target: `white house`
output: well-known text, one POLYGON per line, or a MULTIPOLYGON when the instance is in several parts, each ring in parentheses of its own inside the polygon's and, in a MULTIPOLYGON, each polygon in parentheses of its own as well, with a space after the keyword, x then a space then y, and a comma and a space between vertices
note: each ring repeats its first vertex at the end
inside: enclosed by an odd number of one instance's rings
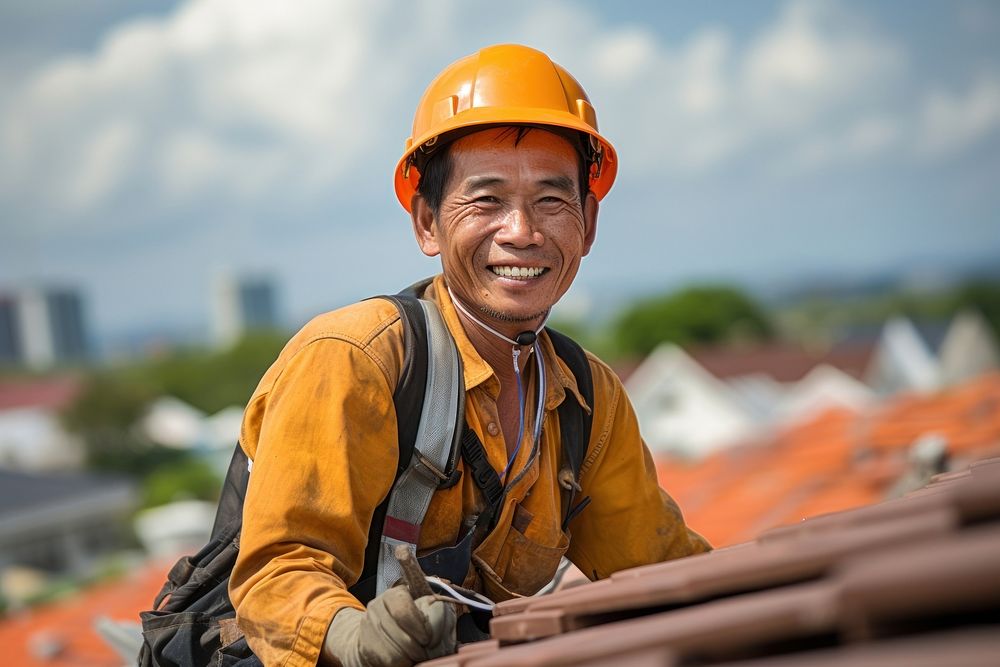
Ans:
POLYGON ((79 438, 67 432, 60 422, 59 413, 74 400, 81 388, 76 378, 62 377, 45 379, 11 381, 0 383, 0 467, 15 470, 34 472, 77 469, 82 464, 85 454, 83 445, 79 438))
POLYGON ((678 346, 671 344, 662 344, 651 353, 626 381, 626 389, 635 408, 643 436, 652 451, 691 457, 700 457, 737 439, 752 431, 756 421, 732 389, 706 371, 678 346))
POLYGON ((932 391, 946 383, 959 382, 999 366, 1000 355, 988 326, 980 316, 966 312, 955 318, 946 334, 938 359, 909 319, 897 318, 886 323, 876 344, 841 346, 819 353, 776 343, 755 348, 701 348, 689 353, 672 344, 661 344, 626 381, 626 387, 634 405, 644 438, 652 450, 696 458, 740 440, 751 438, 761 431, 797 422, 825 409, 837 407, 861 412, 881 395, 905 391, 932 391))
POLYGON ((238 439, 242 420, 243 408, 238 406, 230 406, 211 416, 175 397, 167 396, 156 399, 150 406, 142 420, 142 427, 147 436, 153 441, 161 445, 177 449, 208 451, 221 450, 231 450, 238 439))
POLYGON ((941 380, 944 385, 949 386, 961 383, 987 371, 1000 368, 1000 350, 985 319, 977 311, 967 310, 958 314, 951 323, 939 350, 941 380))
POLYGON ((865 375, 865 383, 881 395, 889 395, 902 391, 930 392, 941 386, 941 369, 936 357, 911 321, 903 317, 897 317, 887 322, 883 328, 873 358, 865 375))
POLYGON ((809 372, 803 379, 786 388, 784 393, 775 405, 772 418, 775 422, 784 423, 803 420, 820 412, 835 407, 845 408, 858 412, 873 404, 877 398, 875 393, 865 384, 841 370, 830 365, 821 364, 809 372))

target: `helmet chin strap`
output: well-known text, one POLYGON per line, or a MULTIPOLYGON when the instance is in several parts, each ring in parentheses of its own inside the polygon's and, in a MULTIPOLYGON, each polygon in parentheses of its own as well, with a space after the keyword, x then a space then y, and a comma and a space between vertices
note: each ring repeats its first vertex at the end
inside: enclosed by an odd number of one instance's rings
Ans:
POLYGON ((472 314, 448 286, 447 289, 453 303, 459 310, 481 328, 512 345, 511 352, 519 399, 519 429, 515 448, 509 459, 500 479, 505 479, 519 451, 523 437, 525 416, 525 399, 519 364, 519 358, 522 346, 533 345, 539 375, 538 380, 538 394, 536 404, 536 416, 533 435, 533 442, 537 442, 540 435, 544 412, 543 403, 545 392, 545 383, 544 364, 537 340, 538 334, 544 327, 549 315, 547 310, 541 324, 534 330, 526 330, 516 335, 513 339, 501 333, 472 314))

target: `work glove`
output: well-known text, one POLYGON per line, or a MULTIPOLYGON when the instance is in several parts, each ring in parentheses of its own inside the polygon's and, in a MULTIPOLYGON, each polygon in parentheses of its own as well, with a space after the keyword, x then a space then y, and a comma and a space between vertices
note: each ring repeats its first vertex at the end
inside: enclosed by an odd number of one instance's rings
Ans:
POLYGON ((345 667, 409 667, 416 663, 454 653, 456 648, 456 612, 451 604, 426 596, 414 600, 405 586, 397 586, 387 590, 372 601, 364 612, 350 607, 340 609, 331 622, 324 641, 323 656, 328 663, 345 667))

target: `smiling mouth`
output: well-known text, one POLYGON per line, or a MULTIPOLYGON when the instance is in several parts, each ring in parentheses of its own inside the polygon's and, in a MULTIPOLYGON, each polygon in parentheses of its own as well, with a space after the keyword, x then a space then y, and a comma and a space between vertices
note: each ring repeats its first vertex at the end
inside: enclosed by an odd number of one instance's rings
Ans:
POLYGON ((496 275, 500 277, 524 280, 536 278, 544 274, 548 269, 544 267, 520 267, 493 265, 488 268, 496 275))

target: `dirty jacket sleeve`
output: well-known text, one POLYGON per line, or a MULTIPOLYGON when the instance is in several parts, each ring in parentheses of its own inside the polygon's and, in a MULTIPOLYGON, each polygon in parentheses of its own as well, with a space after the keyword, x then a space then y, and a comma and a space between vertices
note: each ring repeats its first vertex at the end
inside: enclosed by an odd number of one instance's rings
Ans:
POLYGON ((372 513, 391 488, 398 457, 395 413, 391 396, 399 373, 401 348, 392 338, 400 336, 397 310, 385 302, 374 305, 367 301, 315 320, 298 333, 264 377, 248 406, 240 442, 253 462, 245 505, 240 552, 229 583, 239 625, 253 651, 266 665, 315 666, 329 622, 341 607, 365 608, 346 589, 361 573, 372 513))

